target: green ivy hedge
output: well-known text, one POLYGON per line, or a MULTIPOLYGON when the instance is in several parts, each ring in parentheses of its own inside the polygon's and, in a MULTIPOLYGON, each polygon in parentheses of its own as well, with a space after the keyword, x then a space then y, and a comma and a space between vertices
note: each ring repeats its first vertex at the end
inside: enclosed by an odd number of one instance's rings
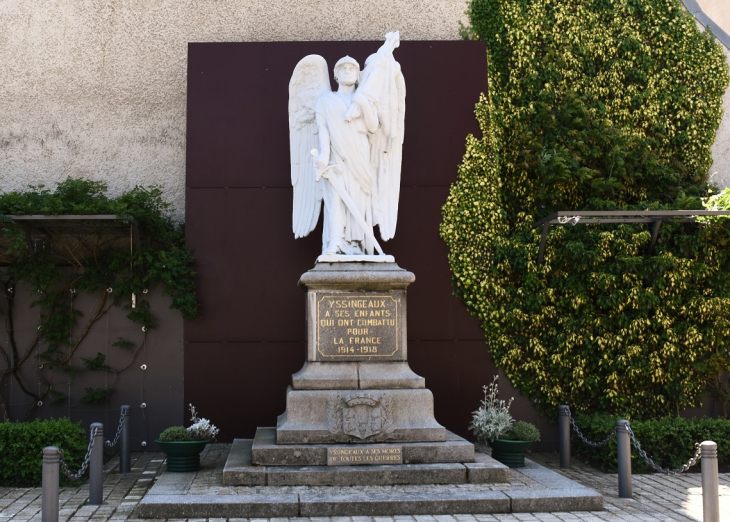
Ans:
MULTIPOLYGON (((40 486, 42 479, 42 449, 49 446, 56 446, 64 451, 65 460, 72 473, 76 473, 80 467, 88 447, 88 437, 80 425, 66 418, 63 419, 27 422, 8 422, 0 423, 0 454, 2 461, 0 468, 0 486, 9 487, 27 487, 40 486)), ((61 485, 70 485, 79 483, 71 481, 61 473, 59 481, 61 485)))
MULTIPOLYGON (((695 444, 710 440, 718 444, 718 464, 730 463, 730 419, 687 419, 679 417, 666 417, 660 419, 644 421, 631 421, 630 426, 642 448, 656 464, 666 469, 677 469, 684 465, 695 453, 695 444)), ((583 461, 605 472, 617 472, 617 442, 615 437, 608 443, 600 448, 594 448, 587 445, 572 433, 571 445, 572 453, 583 461)), ((591 415, 577 415, 575 419, 576 424, 589 441, 598 442, 604 439, 613 429, 619 417, 597 414, 591 415)), ((649 473, 651 469, 632 446, 632 471, 638 473, 649 473)), ((699 464, 693 469, 699 469, 699 464)))
POLYGON ((730 396, 720 377, 730 362, 730 257, 727 248, 730 232, 726 219, 702 223, 664 222, 654 255, 646 255, 651 236, 651 226, 626 224, 555 226, 550 230, 544 263, 536 263, 541 230, 532 228, 536 221, 558 210, 698 210, 712 189, 707 182, 711 160, 710 148, 721 118, 723 94, 728 84, 727 65, 721 48, 709 34, 701 33, 679 0, 471 0, 464 35, 488 41, 489 96, 481 99, 475 111, 483 137, 469 136, 457 180, 444 207, 441 234, 448 245, 455 292, 480 320, 493 358, 513 383, 546 413, 554 416, 558 404, 568 404, 577 412, 606 412, 637 417, 659 417, 699 403, 708 387, 724 400, 730 396))
MULTIPOLYGON (((31 399, 22 420, 28 419, 38 403, 48 397, 53 404, 67 403, 68 397, 54 382, 54 373, 61 372, 73 378, 79 371, 96 371, 117 374, 130 365, 144 344, 144 340, 135 342, 119 337, 111 345, 124 354, 125 364, 120 368, 109 365, 103 352, 74 365, 75 355, 94 324, 101 320, 114 306, 125 310, 127 318, 144 332, 156 326, 156 319, 148 299, 150 290, 160 287, 183 317, 192 318, 198 314, 192 252, 185 247, 183 226, 171 220, 168 205, 159 187, 135 187, 115 197, 109 195, 107 185, 102 182, 68 177, 53 189, 32 186, 26 191, 0 192, 0 234, 4 248, 0 250, 0 261, 4 266, 0 273, 0 310, 7 342, 0 340, 0 385, 11 379, 31 399), (4 215, 65 215, 127 215, 136 221, 140 239, 138 247, 133 247, 131 223, 124 224, 121 235, 100 225, 91 233, 80 235, 55 233, 49 246, 34 252, 29 251, 25 230, 4 215), (16 337, 14 322, 19 313, 37 315, 38 334, 23 345, 16 337), (26 289, 32 297, 31 310, 15 310, 16 287, 26 289), (94 307, 83 314, 75 304, 75 298, 82 293, 97 295, 94 307), (22 372, 18 367, 37 364, 36 351, 44 364, 35 372, 22 372), (17 368, 1 363, 18 360, 17 368), (26 381, 33 374, 33 383, 26 381), (34 386, 40 380, 41 387, 34 386)), ((103 388, 88 388, 80 403, 106 403, 114 390, 109 386, 103 388)), ((0 390, 0 412, 5 420, 10 420, 10 410, 0 390)))
MULTIPOLYGON (((198 313, 194 279, 195 273, 191 268, 193 260, 191 252, 185 248, 183 226, 174 222, 169 215, 169 204, 163 198, 160 187, 135 187, 116 197, 109 196, 107 183, 68 177, 53 189, 31 186, 28 191, 0 193, 0 215, 90 215, 99 214, 131 216, 137 221, 143 247, 130 255, 129 249, 99 249, 86 259, 74 258, 71 253, 64 259, 55 259, 42 252, 38 255, 30 255, 26 247, 24 230, 15 228, 3 227, 0 219, 0 230, 13 241, 6 253, 12 260, 7 271, 15 281, 29 284, 32 290, 47 291, 60 281, 59 267, 70 265, 78 270, 71 282, 78 290, 93 292, 111 285, 121 293, 128 294, 159 285, 163 285, 163 293, 171 297, 171 308, 178 309, 184 318, 196 317, 198 313), (130 262, 136 270, 130 271, 130 262)), ((127 315, 130 319, 141 324, 155 324, 147 306, 141 305, 127 315)), ((50 305, 54 304, 40 300, 39 305, 50 305)), ((147 302, 140 296, 140 302, 147 302)))

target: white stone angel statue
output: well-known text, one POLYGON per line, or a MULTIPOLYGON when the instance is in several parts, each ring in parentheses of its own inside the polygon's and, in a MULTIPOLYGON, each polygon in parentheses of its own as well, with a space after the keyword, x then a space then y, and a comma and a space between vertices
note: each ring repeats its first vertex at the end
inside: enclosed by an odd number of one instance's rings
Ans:
POLYGON ((291 173, 293 189, 293 229, 295 238, 307 236, 316 226, 324 200, 323 249, 318 261, 349 261, 353 260, 392 261, 392 256, 385 256, 373 233, 373 227, 378 224, 381 238, 386 241, 394 236, 397 218, 405 109, 405 83, 398 63, 393 56, 393 50, 399 46, 399 32, 387 33, 385 43, 365 61, 365 68, 361 73, 358 62, 347 55, 334 64, 334 79, 340 85, 336 92, 331 91, 326 60, 318 55, 305 56, 296 66, 289 85, 289 110, 291 173))

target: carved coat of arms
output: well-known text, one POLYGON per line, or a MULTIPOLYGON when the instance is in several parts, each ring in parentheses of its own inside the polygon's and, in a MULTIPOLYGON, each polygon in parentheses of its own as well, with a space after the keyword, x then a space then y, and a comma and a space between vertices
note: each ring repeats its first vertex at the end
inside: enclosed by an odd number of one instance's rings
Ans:
POLYGON ((330 432, 334 434, 344 433, 362 441, 369 439, 380 439, 391 433, 395 429, 392 417, 392 398, 388 396, 380 397, 363 393, 357 393, 344 396, 332 397, 328 403, 328 427, 330 432))

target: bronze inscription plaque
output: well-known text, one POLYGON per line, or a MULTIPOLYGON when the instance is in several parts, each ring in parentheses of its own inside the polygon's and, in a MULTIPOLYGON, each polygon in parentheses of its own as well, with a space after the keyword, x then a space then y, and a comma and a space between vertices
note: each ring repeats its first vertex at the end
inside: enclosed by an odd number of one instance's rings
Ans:
POLYGON ((402 447, 398 446, 369 446, 367 447, 359 446, 357 447, 344 447, 328 448, 327 459, 328 466, 347 465, 372 465, 395 464, 402 464, 402 447))
POLYGON ((353 361, 393 357, 398 351, 398 301, 390 295, 377 295, 371 294, 355 295, 351 294, 343 295, 319 295, 317 306, 317 360, 334 360, 353 361))

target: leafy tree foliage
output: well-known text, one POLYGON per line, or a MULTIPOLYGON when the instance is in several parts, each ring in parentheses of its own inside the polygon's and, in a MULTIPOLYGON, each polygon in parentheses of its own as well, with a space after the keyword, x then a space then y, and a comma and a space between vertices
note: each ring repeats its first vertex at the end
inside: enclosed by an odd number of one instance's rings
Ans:
POLYGON ((464 36, 488 41, 489 94, 478 103, 476 113, 483 137, 467 137, 466 153, 444 209, 441 234, 449 246, 456 291, 483 326, 493 358, 511 380, 544 411, 552 414, 557 404, 570 404, 574 411, 603 412, 637 416, 658 416, 699 403, 707 384, 728 398, 719 375, 728 368, 730 331, 730 259, 727 246, 730 229, 725 220, 690 223, 668 222, 662 226, 654 255, 645 255, 652 234, 645 224, 555 226, 550 231, 544 263, 536 264, 540 233, 532 224, 557 210, 665 210, 702 208, 702 198, 709 194, 710 148, 720 121, 722 97, 729 80, 723 51, 710 35, 702 33, 678 0, 471 0, 468 12, 471 26, 463 28, 464 36))

